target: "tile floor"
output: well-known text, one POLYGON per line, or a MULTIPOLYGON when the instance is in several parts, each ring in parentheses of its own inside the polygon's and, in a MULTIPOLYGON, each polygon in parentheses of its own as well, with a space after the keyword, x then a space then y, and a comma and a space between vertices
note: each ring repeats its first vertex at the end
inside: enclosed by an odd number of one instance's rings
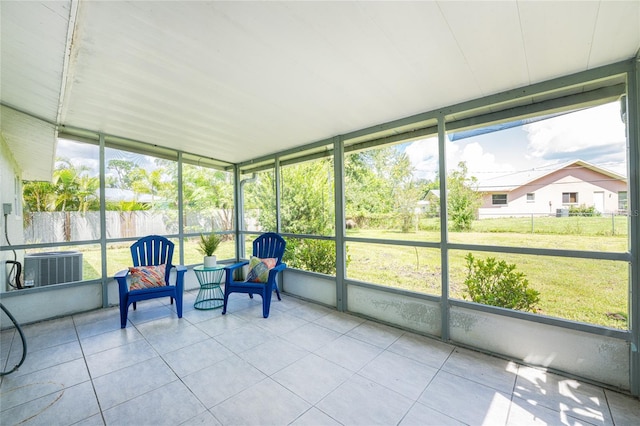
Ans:
MULTIPOLYGON (((252 301, 242 294, 232 295, 228 315, 222 316, 220 310, 202 311, 193 309, 196 293, 185 293, 184 316, 180 321, 167 301, 149 301, 138 304, 138 310, 130 313, 128 328, 120 330, 118 308, 105 309, 23 327, 28 341, 28 357, 19 371, 3 377, 0 386, 0 425, 20 425, 454 425, 640 425, 640 400, 612 391, 464 349, 283 295, 283 301, 273 300, 270 318, 262 319, 260 297, 252 301)), ((6 331, 2 341, 3 362, 10 344, 6 331)))

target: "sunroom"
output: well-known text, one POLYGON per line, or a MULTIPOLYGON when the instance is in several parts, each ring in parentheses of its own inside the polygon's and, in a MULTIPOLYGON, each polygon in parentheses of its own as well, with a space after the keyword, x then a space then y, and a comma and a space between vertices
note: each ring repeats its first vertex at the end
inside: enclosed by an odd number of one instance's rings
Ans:
MULTIPOLYGON (((278 284, 287 301, 370 323, 565 376, 636 397, 640 396, 640 183, 640 3, 636 2, 122 2, 69 1, 2 2, 0 195, 3 211, 0 257, 0 300, 22 325, 111 311, 117 329, 118 288, 113 275, 130 264, 128 247, 143 235, 162 234, 175 243, 174 263, 187 266, 186 291, 195 295, 200 287, 193 269, 203 261, 196 244, 202 233, 218 233, 223 240, 217 252, 218 263, 230 264, 250 256, 252 240, 265 231, 277 232, 287 239, 286 268, 278 284), (491 264, 523 291, 524 300, 514 301, 512 291, 478 289, 491 264)), ((205 312, 219 318, 219 309, 205 312)))

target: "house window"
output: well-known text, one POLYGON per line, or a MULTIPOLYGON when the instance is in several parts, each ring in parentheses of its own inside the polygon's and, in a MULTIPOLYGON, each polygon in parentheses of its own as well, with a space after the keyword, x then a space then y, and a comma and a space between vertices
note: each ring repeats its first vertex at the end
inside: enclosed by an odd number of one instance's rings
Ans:
POLYGON ((527 193, 526 196, 526 201, 529 203, 535 202, 535 193, 527 193))
POLYGON ((492 194, 492 205, 507 205, 507 194, 492 194))
POLYGON ((619 191, 618 194, 618 210, 621 212, 626 212, 628 205, 627 192, 625 191, 619 191))
POLYGON ((578 202, 578 193, 576 192, 566 192, 562 193, 562 203, 565 204, 577 204, 578 202))

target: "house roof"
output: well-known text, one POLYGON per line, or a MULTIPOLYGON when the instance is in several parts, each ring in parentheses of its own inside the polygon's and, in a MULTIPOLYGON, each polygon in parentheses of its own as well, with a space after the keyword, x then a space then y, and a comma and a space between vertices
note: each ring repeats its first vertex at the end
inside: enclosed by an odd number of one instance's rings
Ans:
POLYGON ((478 191, 483 192, 509 192, 521 187, 532 183, 543 177, 553 174, 560 170, 568 168, 586 168, 615 180, 620 180, 626 182, 626 177, 614 172, 582 160, 575 160, 558 165, 546 166, 506 174, 482 180, 478 184, 478 191))
POLYGON ((486 2, 464 1, 384 2, 350 1, 342 2, 122 1, 0 1, 1 79, 0 103, 24 113, 25 132, 6 131, 5 123, 12 120, 2 109, 2 133, 19 165, 29 177, 50 178, 54 159, 33 162, 31 153, 55 152, 55 131, 87 130, 234 163, 238 163, 379 124, 632 58, 640 46, 640 2, 581 1, 575 2, 486 2), (46 124, 37 132, 29 132, 41 122, 46 124))

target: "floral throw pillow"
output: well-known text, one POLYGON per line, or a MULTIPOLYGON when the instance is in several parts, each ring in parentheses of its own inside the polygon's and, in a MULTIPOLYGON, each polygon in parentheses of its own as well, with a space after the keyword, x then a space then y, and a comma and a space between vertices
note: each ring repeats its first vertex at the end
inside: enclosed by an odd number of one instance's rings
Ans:
POLYGON ((276 266, 277 258, 266 258, 262 259, 251 255, 249 264, 249 268, 245 282, 256 282, 265 283, 268 281, 269 271, 276 266))
POLYGON ((154 266, 147 266, 129 267, 129 270, 131 278, 129 286, 129 290, 136 290, 164 286, 166 285, 165 280, 166 264, 154 266))

